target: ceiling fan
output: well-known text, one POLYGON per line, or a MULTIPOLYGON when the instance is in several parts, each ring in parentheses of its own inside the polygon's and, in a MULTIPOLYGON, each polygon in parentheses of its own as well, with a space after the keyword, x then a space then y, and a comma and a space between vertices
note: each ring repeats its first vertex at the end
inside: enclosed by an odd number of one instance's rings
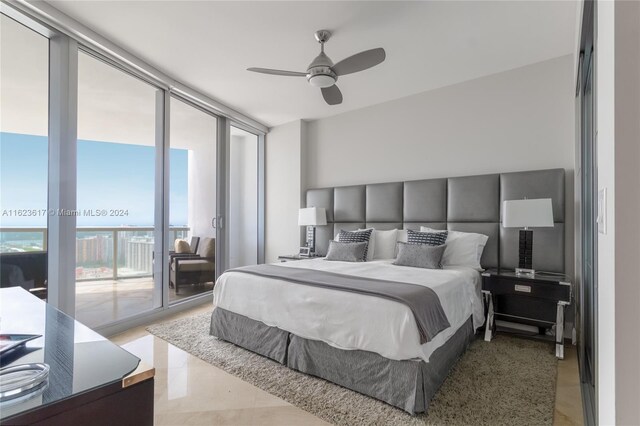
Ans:
POLYGON ((336 105, 342 103, 343 97, 341 92, 335 84, 338 77, 368 69, 377 65, 385 60, 386 54, 384 48, 377 48, 364 51, 348 57, 334 64, 328 56, 324 52, 324 44, 328 41, 331 36, 331 32, 327 30, 319 30, 315 32, 315 37, 321 46, 321 52, 309 65, 306 72, 288 71, 273 69, 252 67, 247 69, 249 71, 267 74, 298 77, 306 77, 309 83, 313 86, 321 88, 322 94, 325 101, 330 105, 336 105))

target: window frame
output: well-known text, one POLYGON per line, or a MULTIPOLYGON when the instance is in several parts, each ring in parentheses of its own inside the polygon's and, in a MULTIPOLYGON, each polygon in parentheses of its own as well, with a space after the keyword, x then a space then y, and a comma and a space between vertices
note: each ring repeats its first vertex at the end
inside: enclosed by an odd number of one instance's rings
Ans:
MULTIPOLYGON (((218 164, 217 195, 218 223, 224 223, 228 213, 229 128, 231 124, 259 136, 258 165, 258 262, 264 262, 264 200, 265 138, 268 128, 261 123, 174 80, 45 3, 6 3, 0 2, 0 12, 49 39, 49 208, 76 209, 77 131, 78 52, 86 53, 156 88, 156 193, 155 202, 156 228, 155 251, 165 258, 168 251, 164 244, 169 234, 169 164, 170 96, 215 117, 218 121, 217 140, 217 160, 218 164)), ((71 316, 75 316, 76 220, 73 216, 49 220, 48 253, 59 253, 49 257, 49 303, 71 316)), ((168 295, 168 271, 163 262, 155 262, 154 273, 161 274, 162 286, 156 289, 154 295, 162 300, 160 307, 95 328, 105 335, 114 334, 174 312, 184 310, 211 300, 211 293, 207 292, 170 305, 168 295)), ((218 276, 227 268, 226 249, 227 235, 225 225, 217 227, 216 235, 219 246, 216 251, 218 276)))

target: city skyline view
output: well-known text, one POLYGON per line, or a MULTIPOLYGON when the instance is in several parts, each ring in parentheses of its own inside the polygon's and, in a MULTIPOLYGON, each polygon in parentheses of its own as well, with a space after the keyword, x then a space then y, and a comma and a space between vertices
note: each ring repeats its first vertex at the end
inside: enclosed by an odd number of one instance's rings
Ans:
MULTIPOLYGON (((77 226, 154 226, 155 168, 155 147, 98 141, 78 140, 77 155, 77 212, 77 226), (109 214, 103 216, 89 215, 83 213, 105 211, 109 214), (115 216, 109 213, 114 210, 118 212, 115 216)), ((49 212, 47 208, 48 174, 48 137, 0 132, 0 227, 46 227, 49 212), (34 216, 17 216, 15 211, 37 210, 34 216)), ((172 226, 186 226, 188 219, 188 150, 170 148, 170 220, 172 226)))
MULTIPOLYGON (((155 147, 149 146, 82 140, 77 141, 77 220, 76 247, 77 259, 76 276, 77 280, 152 276, 153 231, 134 229, 154 227, 155 169, 155 147), (112 229, 103 231, 85 231, 89 227, 108 227, 112 229), (107 215, 92 215, 88 212, 106 211, 107 215)), ((47 209, 48 175, 48 137, 0 132, 0 225, 6 229, 0 233, 0 252, 39 251, 45 249, 47 217, 53 213, 47 209), (5 230, 13 227, 31 228, 31 230, 19 231, 5 230), (32 210, 29 216, 18 216, 18 211, 32 210)), ((185 227, 188 220, 188 149, 170 149, 170 207, 172 226, 185 227)), ((172 238, 178 237, 178 233, 172 232, 172 238)))

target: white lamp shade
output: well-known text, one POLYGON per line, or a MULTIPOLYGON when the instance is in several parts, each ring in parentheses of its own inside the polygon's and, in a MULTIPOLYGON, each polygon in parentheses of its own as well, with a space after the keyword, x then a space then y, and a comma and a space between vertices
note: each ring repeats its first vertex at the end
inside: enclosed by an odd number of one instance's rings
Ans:
POLYGON ((321 226, 327 224, 326 217, 326 212, 324 208, 311 207, 309 208, 302 208, 299 210, 298 223, 299 226, 321 226))
POLYGON ((505 228, 545 227, 554 227, 552 201, 549 197, 544 199, 507 200, 503 204, 503 210, 502 223, 505 228))

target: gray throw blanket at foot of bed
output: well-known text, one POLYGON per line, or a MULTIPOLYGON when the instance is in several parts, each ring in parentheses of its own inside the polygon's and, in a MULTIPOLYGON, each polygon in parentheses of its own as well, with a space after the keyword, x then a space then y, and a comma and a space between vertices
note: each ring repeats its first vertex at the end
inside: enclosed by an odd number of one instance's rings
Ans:
POLYGON ((304 268, 287 267, 269 264, 242 267, 234 269, 227 272, 245 273, 267 278, 277 279, 298 284, 361 294, 383 298, 402 303, 410 309, 415 319, 420 336, 420 343, 424 344, 432 339, 441 331, 450 326, 437 294, 430 288, 421 285, 340 274, 336 273, 304 268))

